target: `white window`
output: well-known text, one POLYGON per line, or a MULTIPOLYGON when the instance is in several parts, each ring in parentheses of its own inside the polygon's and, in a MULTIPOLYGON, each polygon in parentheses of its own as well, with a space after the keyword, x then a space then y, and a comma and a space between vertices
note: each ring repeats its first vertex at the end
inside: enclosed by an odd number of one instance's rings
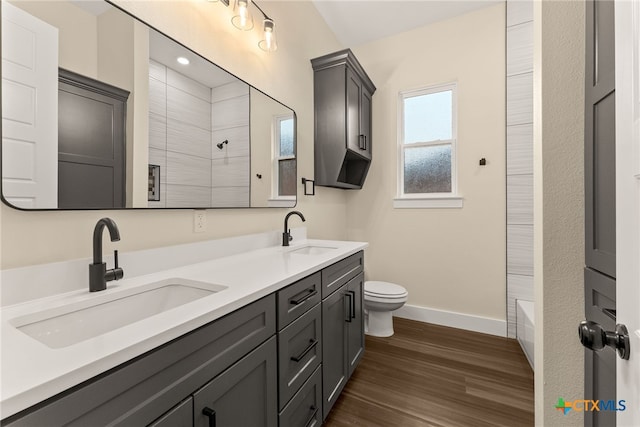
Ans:
POLYGON ((275 117, 273 127, 274 131, 273 164, 273 182, 272 191, 273 199, 288 200, 295 200, 296 192, 296 163, 294 134, 295 128, 294 118, 290 115, 275 117))
POLYGON ((456 153, 457 124, 456 115, 456 84, 452 83, 416 90, 401 92, 399 98, 399 136, 398 147, 399 151, 398 184, 398 196, 394 201, 394 208, 462 207, 462 200, 457 194, 456 153))

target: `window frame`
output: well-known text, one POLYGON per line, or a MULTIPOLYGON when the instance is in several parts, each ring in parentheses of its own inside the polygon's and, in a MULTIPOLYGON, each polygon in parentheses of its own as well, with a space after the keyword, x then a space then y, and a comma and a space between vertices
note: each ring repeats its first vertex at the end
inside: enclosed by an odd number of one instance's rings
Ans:
POLYGON ((397 169, 397 195, 394 201, 394 208, 453 208, 462 207, 462 198, 458 192, 458 128, 457 108, 458 104, 457 81, 414 89, 400 91, 398 95, 397 146, 397 156, 398 160, 397 169), (451 91, 452 95, 451 115, 452 127, 451 140, 435 140, 406 144, 404 139, 405 125, 405 99, 437 93, 451 91), (451 145, 451 192, 415 193, 404 193, 405 149, 412 148, 435 146, 441 146, 451 145))
POLYGON ((279 195, 279 188, 280 179, 279 172, 279 163, 283 160, 296 160, 296 146, 294 141, 293 154, 288 156, 280 156, 281 149, 280 145, 281 141, 281 122, 288 120, 292 120, 295 134, 295 116, 290 114, 273 116, 272 129, 273 140, 272 147, 272 172, 271 195, 270 202, 276 202, 281 201, 288 202, 296 200, 296 195, 279 195))

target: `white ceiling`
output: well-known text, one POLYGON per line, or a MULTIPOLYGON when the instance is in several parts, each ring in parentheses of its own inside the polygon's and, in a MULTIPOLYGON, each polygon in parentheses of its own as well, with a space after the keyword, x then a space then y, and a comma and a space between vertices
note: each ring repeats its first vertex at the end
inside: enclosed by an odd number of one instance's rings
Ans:
POLYGON ((213 88, 239 80, 236 77, 207 60, 180 45, 157 31, 150 29, 149 44, 149 55, 151 59, 162 64, 175 71, 212 88, 213 88), (188 65, 180 65, 177 61, 178 56, 186 58, 190 61, 188 65))
POLYGON ((313 0, 316 7, 340 42, 347 47, 351 47, 366 43, 446 19, 501 2, 500 0, 313 0))

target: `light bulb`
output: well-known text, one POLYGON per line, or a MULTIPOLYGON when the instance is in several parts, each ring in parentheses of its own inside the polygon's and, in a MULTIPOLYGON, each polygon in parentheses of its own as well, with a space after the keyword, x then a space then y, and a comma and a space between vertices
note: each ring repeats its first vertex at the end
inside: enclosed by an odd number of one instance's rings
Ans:
POLYGON ((231 22, 236 28, 247 31, 253 29, 254 24, 253 22, 253 18, 250 12, 249 7, 251 0, 236 0, 234 7, 234 12, 236 13, 233 17, 231 22))
POLYGON ((273 52, 277 50, 277 46, 274 21, 268 18, 264 19, 264 39, 259 42, 258 44, 261 49, 268 52, 273 52))

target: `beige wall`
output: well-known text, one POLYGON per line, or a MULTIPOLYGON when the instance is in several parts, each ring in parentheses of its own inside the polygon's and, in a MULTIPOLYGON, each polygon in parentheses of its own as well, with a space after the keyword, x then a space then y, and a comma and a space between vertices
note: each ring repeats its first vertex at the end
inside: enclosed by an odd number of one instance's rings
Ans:
MULTIPOLYGON (((152 25, 185 44, 294 109, 298 117, 298 134, 299 176, 313 176, 313 77, 309 59, 342 48, 310 2, 267 2, 263 6, 278 25, 279 49, 274 55, 263 52, 257 47, 260 36, 259 25, 251 32, 239 32, 230 23, 232 10, 221 3, 194 1, 175 2, 146 2, 134 1, 118 3, 152 25)), ((122 240, 113 246, 105 244, 105 252, 115 247, 125 251, 252 233, 281 228, 286 209, 207 210, 208 226, 205 233, 193 233, 193 210, 130 211, 22 212, 3 205, 1 209, 1 235, 2 268, 8 268, 91 256, 91 233, 96 221, 105 215, 113 218, 120 227, 122 240)), ((346 225, 346 196, 343 191, 318 187, 315 198, 302 196, 299 184, 297 208, 304 213, 310 237, 343 239, 347 238, 346 225)))
POLYGON ((366 254, 366 278, 396 282, 406 287, 409 293, 409 304, 504 320, 505 316, 505 60, 505 7, 501 4, 472 13, 358 47, 354 52, 378 89, 373 98, 373 161, 363 190, 348 193, 348 238, 356 240, 370 241, 366 254), (398 95, 399 91, 453 81, 458 83, 458 160, 459 192, 464 198, 464 207, 460 209, 394 209, 391 202, 396 195, 397 154, 397 115, 398 95), (487 158, 487 166, 481 167, 477 163, 481 157, 487 158))
POLYGON ((553 426, 583 426, 583 418, 581 412, 563 416, 553 407, 559 396, 569 400, 584 398, 583 358, 584 352, 576 333, 577 325, 584 315, 583 269, 584 263, 584 98, 585 6, 583 1, 535 1, 534 6, 534 203, 534 265, 536 312, 535 375, 536 425, 553 426))
POLYGON ((126 131, 126 206, 147 206, 148 164, 148 77, 149 39, 147 27, 114 8, 98 16, 98 76, 99 80, 130 92, 127 102, 126 131))

